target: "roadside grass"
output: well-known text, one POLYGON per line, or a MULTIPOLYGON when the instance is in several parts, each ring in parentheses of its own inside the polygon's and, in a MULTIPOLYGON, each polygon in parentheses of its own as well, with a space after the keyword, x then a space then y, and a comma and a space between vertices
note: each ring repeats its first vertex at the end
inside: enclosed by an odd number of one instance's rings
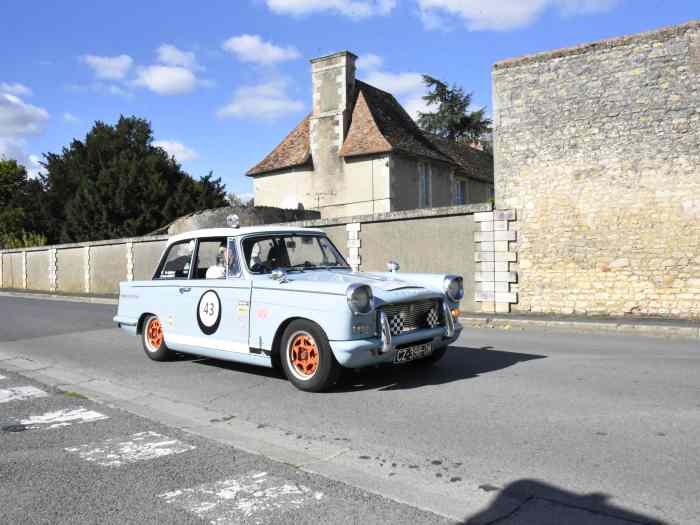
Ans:
POLYGON ((86 396, 78 392, 69 391, 65 391, 64 393, 63 391, 63 395, 67 397, 89 400, 90 399, 86 396))

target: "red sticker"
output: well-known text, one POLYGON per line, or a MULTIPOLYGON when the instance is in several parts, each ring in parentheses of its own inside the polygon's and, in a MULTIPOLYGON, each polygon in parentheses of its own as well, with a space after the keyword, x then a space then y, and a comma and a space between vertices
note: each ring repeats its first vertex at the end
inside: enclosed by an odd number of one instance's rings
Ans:
POLYGON ((258 319, 262 320, 266 319, 269 315, 269 311, 266 307, 262 307, 257 310, 256 314, 258 319))

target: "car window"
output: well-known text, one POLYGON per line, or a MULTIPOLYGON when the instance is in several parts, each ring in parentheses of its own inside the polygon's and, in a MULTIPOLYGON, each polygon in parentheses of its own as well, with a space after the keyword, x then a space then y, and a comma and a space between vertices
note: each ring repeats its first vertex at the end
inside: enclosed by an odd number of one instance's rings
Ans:
POLYGON ((266 236, 257 236, 244 239, 243 244, 244 257, 249 268, 252 273, 269 273, 278 268, 307 270, 322 268, 348 268, 347 264, 334 246, 325 236, 313 235, 270 235, 266 236))
POLYGON ((196 263, 193 274, 193 279, 224 279, 226 276, 227 242, 227 238, 215 238, 211 239, 200 239, 197 254, 196 263))
POLYGON ((188 279, 195 244, 195 240, 187 240, 173 244, 169 249, 159 272, 155 278, 158 279, 188 279))

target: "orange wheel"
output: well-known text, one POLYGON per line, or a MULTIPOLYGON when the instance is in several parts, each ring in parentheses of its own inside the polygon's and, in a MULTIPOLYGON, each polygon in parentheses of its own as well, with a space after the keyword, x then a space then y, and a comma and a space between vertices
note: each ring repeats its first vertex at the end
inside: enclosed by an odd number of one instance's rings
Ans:
POLYGON ((157 316, 151 314, 145 319, 141 334, 142 345, 149 358, 156 361, 163 361, 168 360, 171 356, 171 351, 166 347, 163 327, 162 323, 157 316))
POLYGON ((161 323, 158 318, 154 317, 150 319, 146 328, 146 336, 149 347, 153 349, 153 351, 157 351, 160 347, 163 341, 163 332, 161 323))
POLYGON ((298 332, 291 337, 288 349, 288 358, 291 365, 292 372, 301 380, 308 380, 315 374, 319 364, 319 350, 313 337, 308 332, 298 332))

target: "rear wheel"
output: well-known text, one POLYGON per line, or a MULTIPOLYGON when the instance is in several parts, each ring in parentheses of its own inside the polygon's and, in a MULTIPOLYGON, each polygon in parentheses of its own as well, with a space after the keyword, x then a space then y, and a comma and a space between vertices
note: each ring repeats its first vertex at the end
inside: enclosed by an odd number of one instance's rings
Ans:
POLYGON ((342 368, 337 362, 332 352, 327 338, 319 326, 312 322, 303 320, 299 320, 291 322, 282 336, 280 350, 281 364, 286 376, 295 387, 305 391, 318 392, 328 389, 336 383, 340 375, 342 368))
POLYGON ((165 344, 162 324, 158 317, 154 315, 149 315, 144 322, 142 333, 142 342, 145 353, 151 359, 155 361, 167 361, 171 356, 171 352, 165 344))

